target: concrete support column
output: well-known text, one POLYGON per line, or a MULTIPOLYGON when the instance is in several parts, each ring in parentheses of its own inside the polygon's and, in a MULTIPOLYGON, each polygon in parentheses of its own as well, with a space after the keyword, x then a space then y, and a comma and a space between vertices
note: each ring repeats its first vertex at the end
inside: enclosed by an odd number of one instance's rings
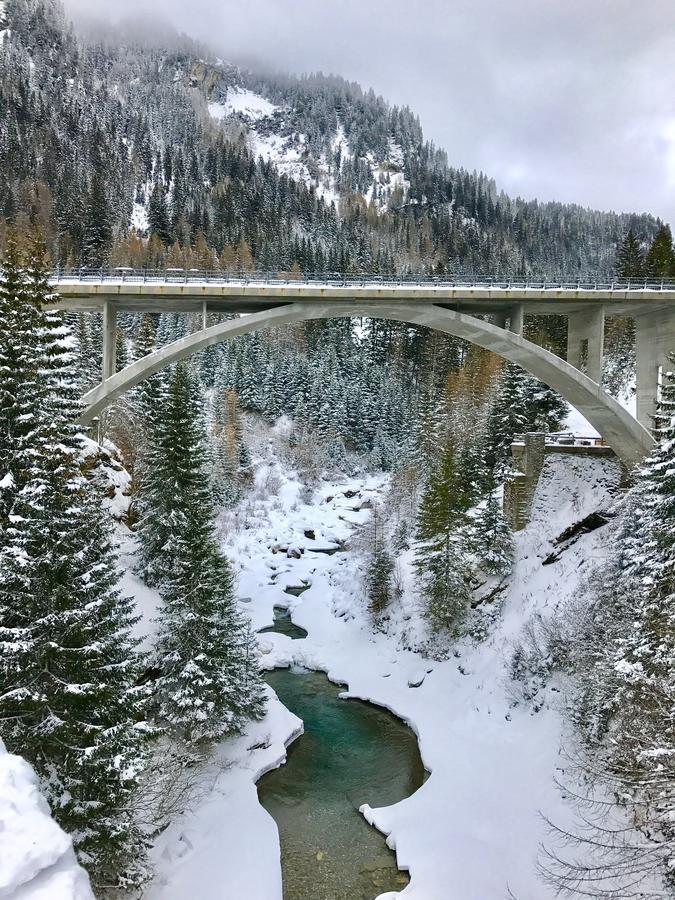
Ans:
POLYGON ((116 366, 116 346, 117 324, 117 314, 116 309, 111 301, 104 301, 103 306, 103 354, 102 377, 104 381, 108 378, 115 374, 116 366))
POLYGON ((600 384, 602 383, 602 375, 604 351, 604 307, 596 307, 582 310, 568 314, 568 323, 567 362, 584 372, 590 378, 600 384))
POLYGON ((511 332, 521 336, 523 335, 524 315, 524 305, 520 303, 512 305, 510 312, 510 316, 509 329, 511 332))
POLYGON ((512 465, 504 487, 504 513, 511 528, 515 531, 522 530, 528 523, 533 499, 544 463, 546 448, 544 433, 529 433, 522 435, 516 435, 511 446, 512 465))
POLYGON ((637 419, 645 428, 652 429, 653 421, 662 372, 674 369, 669 359, 669 354, 675 352, 675 310, 665 308, 635 316, 636 334, 636 373, 637 419))
POLYGON ((208 326, 208 313, 207 302, 203 300, 202 307, 202 329, 206 329, 208 326))

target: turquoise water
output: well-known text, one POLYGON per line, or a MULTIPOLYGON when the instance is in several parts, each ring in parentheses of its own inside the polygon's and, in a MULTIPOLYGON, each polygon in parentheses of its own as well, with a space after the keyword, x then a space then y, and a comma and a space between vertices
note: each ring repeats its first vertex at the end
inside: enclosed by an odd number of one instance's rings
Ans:
POLYGON ((285 900, 371 900, 383 891, 404 889, 409 877, 396 868, 395 856, 386 846, 383 836, 368 825, 357 809, 365 802, 374 807, 392 804, 412 794, 424 781, 424 772, 414 733, 393 715, 367 702, 338 700, 340 689, 320 673, 278 668, 266 677, 284 705, 304 721, 305 733, 289 747, 287 764, 265 775, 257 784, 260 802, 274 818, 279 828, 285 900))
POLYGON ((292 639, 302 639, 307 637, 307 631, 299 626, 295 625, 292 621, 290 611, 283 607, 275 606, 273 610, 274 616, 274 625, 258 630, 260 634, 275 632, 286 635, 292 639))

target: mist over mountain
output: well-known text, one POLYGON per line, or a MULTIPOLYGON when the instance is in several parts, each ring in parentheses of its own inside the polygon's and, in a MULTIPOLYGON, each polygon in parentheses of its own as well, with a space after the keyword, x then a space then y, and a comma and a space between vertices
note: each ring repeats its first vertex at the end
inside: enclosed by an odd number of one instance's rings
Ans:
POLYGON ((502 275, 608 274, 613 271, 617 244, 630 227, 645 244, 652 239, 658 223, 652 216, 602 213, 577 206, 509 198, 488 175, 454 167, 444 152, 426 140, 414 110, 390 105, 374 93, 339 77, 318 74, 301 77, 246 70, 222 60, 170 27, 134 19, 104 28, 91 22, 76 35, 59 4, 50 0, 8 0, 2 48, 7 62, 0 79, 0 212, 5 220, 26 219, 40 223, 58 265, 177 265, 187 262, 204 267, 349 271, 468 271, 502 275))

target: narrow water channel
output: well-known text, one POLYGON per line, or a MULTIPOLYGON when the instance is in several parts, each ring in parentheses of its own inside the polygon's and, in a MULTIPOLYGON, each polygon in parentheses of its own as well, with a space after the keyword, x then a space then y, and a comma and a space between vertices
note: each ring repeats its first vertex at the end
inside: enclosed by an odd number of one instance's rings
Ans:
POLYGON ((387 848, 383 836, 368 825, 357 809, 366 802, 375 807, 392 804, 412 794, 424 781, 424 772, 415 736, 399 719, 379 707, 361 701, 337 699, 340 689, 322 674, 294 668, 273 670, 266 678, 284 705, 303 720, 305 733, 289 747, 287 764, 265 775, 258 783, 259 800, 275 820, 279 828, 285 900, 371 900, 384 891, 402 890, 408 882, 407 874, 397 869, 394 854, 387 848))
POLYGON ((262 634, 269 633, 279 633, 287 636, 294 640, 307 638, 308 631, 294 624, 291 618, 291 614, 289 609, 279 606, 274 606, 273 612, 274 618, 274 625, 260 629, 258 633, 262 634))

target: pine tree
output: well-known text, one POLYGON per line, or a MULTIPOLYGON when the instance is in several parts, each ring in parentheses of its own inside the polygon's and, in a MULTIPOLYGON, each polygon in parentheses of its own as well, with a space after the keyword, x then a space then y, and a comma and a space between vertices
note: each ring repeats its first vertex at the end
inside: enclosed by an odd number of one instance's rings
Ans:
POLYGON ((670 227, 663 224, 659 229, 647 253, 645 264, 646 273, 647 277, 659 280, 666 280, 675 278, 675 249, 673 245, 673 238, 670 227))
POLYGON ((533 430, 551 432, 559 429, 567 414, 569 408, 566 402, 557 392, 530 375, 523 373, 520 391, 520 402, 523 416, 526 420, 527 428, 533 430))
POLYGON ((499 381, 499 386, 488 416, 485 438, 485 462, 488 470, 498 475, 504 472, 507 462, 509 448, 515 434, 525 431, 529 422, 522 403, 524 372, 516 365, 509 363, 504 368, 499 381))
POLYGON ((416 555, 416 567, 419 575, 420 587, 427 614, 435 630, 443 630, 453 634, 459 633, 470 599, 470 575, 467 560, 466 514, 471 500, 471 490, 458 463, 456 447, 449 439, 438 464, 430 475, 420 503, 417 521, 418 545, 416 555))
POLYGON ((79 411, 78 388, 70 347, 72 340, 61 314, 39 310, 50 296, 42 247, 36 243, 27 262, 25 279, 26 297, 19 298, 14 313, 27 346, 23 357, 34 354, 39 362, 37 378, 22 386, 17 402, 29 412, 21 438, 13 452, 21 475, 0 557, 0 719, 9 749, 26 757, 37 771, 56 820, 72 834, 80 857, 98 886, 135 884, 143 879, 146 841, 133 819, 133 800, 145 762, 148 729, 143 725, 143 693, 134 687, 139 671, 136 643, 130 634, 134 620, 131 601, 119 592, 116 558, 98 484, 85 478, 80 469, 76 417, 79 411), (39 328, 34 329, 35 308, 40 314, 39 328))
POLYGON ((377 620, 386 610, 392 600, 392 584, 394 568, 394 561, 388 549, 384 525, 380 511, 376 507, 368 530, 367 543, 367 555, 365 563, 365 582, 366 594, 370 611, 373 617, 377 620))
POLYGON ((25 456, 20 455, 27 436, 31 433, 40 360, 36 337, 42 324, 40 311, 29 291, 25 269, 14 235, 10 232, 7 238, 7 245, 0 277, 0 543, 14 497, 26 481, 25 456))
POLYGON ((100 380, 101 374, 101 362, 95 351, 91 330, 91 313, 78 313, 75 333, 78 358, 77 362, 80 381, 83 392, 100 380))
POLYGON ((566 402, 554 391, 514 364, 508 363, 504 368, 500 377, 497 391, 488 414, 484 439, 484 458, 487 470, 501 477, 507 465, 510 445, 515 435, 529 430, 544 431, 553 431, 558 429, 568 410, 566 402))
POLYGON ((83 240, 83 261, 85 265, 98 268, 105 265, 108 260, 109 256, 112 233, 111 220, 111 213, 103 179, 101 172, 97 171, 94 177, 86 210, 83 240))
POLYGON ((138 541, 138 573, 149 586, 158 587, 166 578, 171 562, 170 557, 165 551, 171 532, 173 512, 173 487, 177 480, 181 462, 171 448, 171 434, 166 425, 166 410, 168 383, 168 374, 162 371, 141 384, 137 400, 142 426, 142 434, 138 463, 139 482, 136 502, 139 518, 136 530, 138 541))
POLYGON ((472 542, 481 567, 486 574, 497 576, 504 576, 510 572, 513 560, 513 542, 511 533, 503 514, 501 504, 496 494, 493 483, 485 500, 480 506, 472 523, 472 542))
POLYGON ((622 279, 641 279, 645 277, 645 259, 641 246, 634 233, 631 228, 627 233, 618 251, 616 267, 617 276, 622 279))
POLYGON ((250 465, 248 450, 243 440, 238 396, 232 389, 225 389, 220 395, 215 414, 215 420, 209 438, 209 465, 213 496, 215 503, 220 505, 231 506, 239 499, 241 492, 241 483, 244 472, 250 465))
POLYGON ((162 185, 158 182, 156 182, 151 193, 148 205, 148 221, 151 233, 157 235, 165 246, 169 246, 172 242, 173 238, 171 230, 171 226, 165 191, 162 185))
POLYGON ((129 359, 125 333, 122 328, 117 327, 115 337, 115 350, 116 354, 115 369, 116 372, 120 372, 128 365, 129 359))
POLYGON ((168 381, 161 414, 157 416, 153 440, 154 494, 145 498, 146 512, 149 501, 158 503, 162 532, 148 528, 148 518, 140 532, 147 572, 160 587, 163 600, 156 654, 162 674, 156 684, 158 713, 180 737, 189 742, 211 741, 241 728, 247 719, 262 715, 264 695, 247 623, 237 610, 229 563, 219 552, 213 533, 213 510, 206 468, 205 435, 195 388, 185 367, 179 364, 168 381))
MULTIPOLYGON (((603 894, 627 897, 656 873, 663 876, 666 894, 675 887, 672 865, 674 838, 671 813, 675 807, 675 525, 675 371, 665 373, 655 423, 656 447, 640 472, 635 488, 629 493, 608 561, 592 578, 589 585, 591 608, 587 599, 569 645, 572 668, 580 686, 572 713, 585 741, 588 763, 582 758, 591 809, 599 789, 626 809, 626 818, 637 831, 605 825, 605 817, 584 816, 583 829, 572 843, 593 851, 602 846, 602 856, 596 865, 580 870, 578 852, 570 859, 551 854, 545 870, 550 880, 560 888, 570 887, 594 897, 601 871, 603 894)), ((569 829, 565 829, 565 842, 569 845, 569 829)))
POLYGON ((140 326, 133 346, 133 360, 135 361, 144 357, 154 351, 156 347, 156 339, 155 328, 152 315, 146 312, 141 320, 140 326))

